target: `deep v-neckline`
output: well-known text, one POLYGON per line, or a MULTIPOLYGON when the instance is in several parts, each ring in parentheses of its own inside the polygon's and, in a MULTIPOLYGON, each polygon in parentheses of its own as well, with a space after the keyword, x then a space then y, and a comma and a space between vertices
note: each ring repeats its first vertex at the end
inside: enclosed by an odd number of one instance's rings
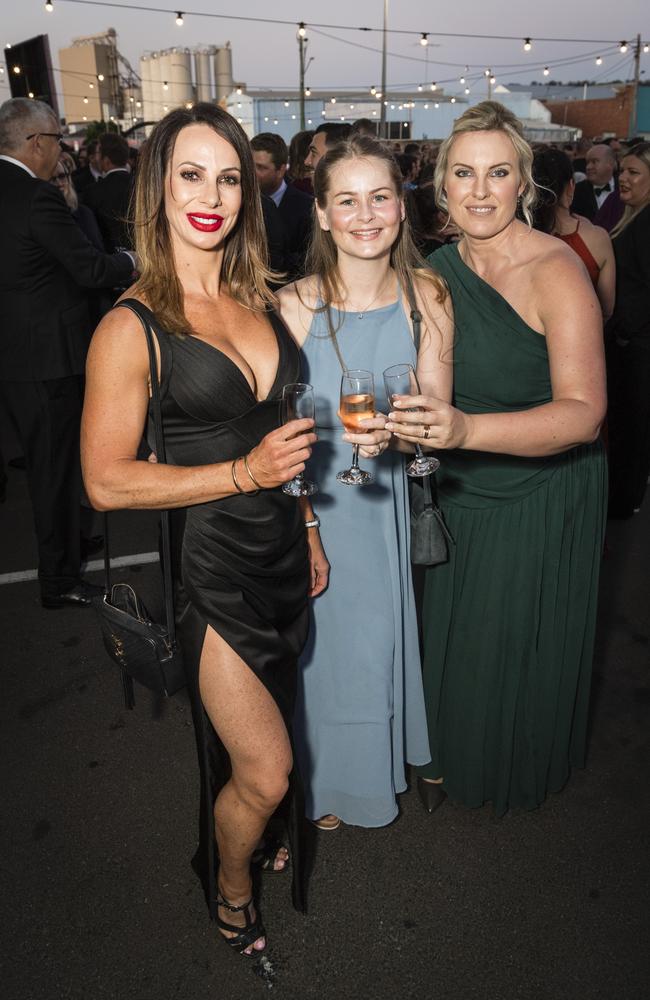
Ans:
POLYGON ((237 363, 224 351, 216 346, 205 340, 192 334, 188 335, 188 339, 194 342, 202 344, 221 355, 239 375, 257 404, 267 402, 271 397, 276 387, 279 375, 282 365, 282 351, 283 347, 279 333, 273 321, 273 314, 269 314, 269 321, 275 337, 278 350, 278 360, 274 378, 270 388, 266 396, 260 399, 251 385, 246 375, 237 363))

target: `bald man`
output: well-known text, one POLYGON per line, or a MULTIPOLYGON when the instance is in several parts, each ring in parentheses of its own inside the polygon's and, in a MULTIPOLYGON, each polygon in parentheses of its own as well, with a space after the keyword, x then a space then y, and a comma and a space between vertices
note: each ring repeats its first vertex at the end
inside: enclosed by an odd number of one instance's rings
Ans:
POLYGON ((602 143, 592 146, 588 151, 586 157, 586 179, 576 185, 574 198, 571 208, 573 213, 587 218, 595 224, 601 226, 609 231, 614 227, 622 215, 623 207, 618 194, 615 172, 617 164, 615 153, 607 144, 602 143))

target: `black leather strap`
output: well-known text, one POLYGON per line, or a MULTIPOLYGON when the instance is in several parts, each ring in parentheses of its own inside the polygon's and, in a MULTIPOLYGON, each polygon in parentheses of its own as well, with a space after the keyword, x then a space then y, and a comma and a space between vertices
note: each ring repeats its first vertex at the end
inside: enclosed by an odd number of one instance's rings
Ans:
MULTIPOLYGON (((166 459, 158 370, 154 341, 154 333, 160 343, 160 334, 151 326, 149 310, 135 299, 123 299, 117 306, 130 309, 140 320, 146 337, 149 359, 152 413, 154 427, 156 454, 158 462, 164 464, 166 459)), ((176 639, 171 562, 171 540, 169 511, 164 509, 161 513, 161 533, 162 551, 161 564, 165 605, 166 624, 171 647, 175 647, 176 639)), ((105 548, 104 553, 105 586, 107 594, 110 594, 110 563, 108 539, 108 517, 104 515, 105 548)))

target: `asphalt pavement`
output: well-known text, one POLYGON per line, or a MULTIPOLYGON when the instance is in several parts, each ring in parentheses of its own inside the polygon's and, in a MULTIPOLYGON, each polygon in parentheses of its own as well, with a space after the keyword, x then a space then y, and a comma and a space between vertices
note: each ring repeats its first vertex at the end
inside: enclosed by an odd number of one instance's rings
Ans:
MULTIPOLYGON (((447 803, 432 817, 425 814, 413 790, 401 795, 401 815, 392 826, 375 831, 350 828, 319 835, 306 917, 292 911, 287 877, 266 878, 261 901, 270 941, 265 961, 247 961, 228 952, 207 918, 201 890, 188 864, 195 845, 198 785, 190 710, 184 691, 165 702, 139 690, 134 711, 124 710, 117 673, 103 651, 93 611, 41 609, 34 580, 0 584, 2 801, 1 910, 3 949, 0 989, 1 1000, 247 1000, 270 995, 288 1000, 389 1000, 649 1000, 650 984, 648 908, 650 636, 650 504, 633 520, 610 524, 603 574, 588 764, 537 811, 494 819, 489 807, 471 812, 447 803)), ((24 473, 10 469, 7 502, 0 507, 0 575, 36 567, 24 473)), ((156 550, 155 517, 149 513, 122 513, 112 518, 114 554, 127 556, 156 550)), ((134 581, 146 596, 157 591, 154 565, 122 567, 119 578, 134 581)))

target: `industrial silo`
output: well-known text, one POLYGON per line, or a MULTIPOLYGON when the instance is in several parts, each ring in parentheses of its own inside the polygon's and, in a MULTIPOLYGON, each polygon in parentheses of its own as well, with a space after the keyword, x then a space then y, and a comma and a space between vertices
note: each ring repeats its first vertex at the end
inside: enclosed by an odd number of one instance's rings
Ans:
POLYGON ((191 71, 191 54, 189 49, 183 48, 174 48, 171 52, 171 77, 169 81, 171 96, 171 106, 183 105, 194 100, 191 71))
POLYGON ((171 110, 175 107, 175 103, 172 98, 171 78, 172 76, 172 54, 171 50, 164 50, 158 53, 158 62, 161 81, 162 107, 162 114, 168 113, 164 109, 171 110))
POLYGON ((163 103, 162 82, 160 60, 160 53, 156 52, 152 52, 149 62, 149 67, 151 106, 151 113, 146 115, 146 120, 158 121, 163 115, 163 103))
POLYGON ((234 83, 232 72, 232 52, 229 41, 225 46, 217 49, 214 55, 214 70, 216 97, 217 102, 224 100, 233 91, 234 83))
POLYGON ((131 108, 126 110, 146 120, 153 120, 151 73, 150 65, 151 61, 150 53, 142 56, 141 55, 139 69, 141 80, 142 97, 141 98, 142 108, 135 110, 135 102, 131 102, 131 108))
POLYGON ((194 51, 196 97, 198 101, 210 102, 213 98, 213 94, 211 82, 211 75, 210 60, 211 50, 207 49, 198 49, 194 51))

